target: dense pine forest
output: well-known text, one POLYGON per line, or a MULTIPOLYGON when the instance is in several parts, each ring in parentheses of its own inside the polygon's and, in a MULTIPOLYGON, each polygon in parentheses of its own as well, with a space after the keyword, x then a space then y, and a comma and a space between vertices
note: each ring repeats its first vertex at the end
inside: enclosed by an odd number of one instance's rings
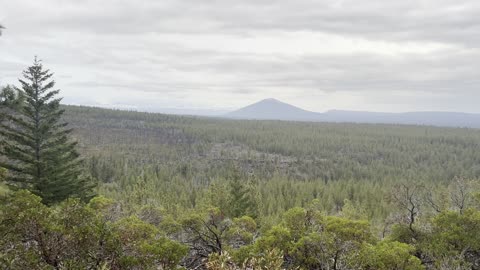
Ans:
MULTIPOLYGON (((476 179, 480 176, 480 156, 478 152, 480 140, 480 131, 473 129, 460 129, 414 126, 309 123, 274 121, 246 121, 177 116, 72 106, 67 106, 64 118, 75 131, 74 135, 80 143, 79 148, 88 159, 87 166, 90 174, 102 183, 100 192, 118 200, 137 200, 141 203, 155 202, 170 210, 194 208, 204 200, 209 188, 228 188, 227 183, 235 172, 246 186, 254 189, 259 203, 258 211, 261 217, 277 218, 286 210, 296 206, 304 206, 315 199, 321 201, 322 211, 335 213, 341 210, 346 199, 365 208, 370 220, 383 221, 391 210, 384 200, 394 185, 403 182, 417 182, 434 189, 448 186, 455 178, 476 179)), ((124 201, 128 205, 136 205, 135 201, 124 201)))
POLYGON ((323 270, 382 269, 480 269, 480 152, 480 130, 419 126, 231 120, 188 116, 180 116, 62 105, 50 73, 37 60, 25 71, 19 87, 4 87, 0 96, 1 110, 0 187, 0 269, 319 269, 323 270))

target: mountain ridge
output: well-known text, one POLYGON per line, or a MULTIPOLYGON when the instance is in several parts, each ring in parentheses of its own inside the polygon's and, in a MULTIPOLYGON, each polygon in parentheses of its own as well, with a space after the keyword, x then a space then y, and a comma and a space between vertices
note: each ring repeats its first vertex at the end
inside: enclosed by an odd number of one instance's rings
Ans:
POLYGON ((301 108, 278 100, 273 98, 268 98, 223 115, 222 117, 234 119, 263 120, 305 121, 316 122, 339 122, 362 123, 388 124, 423 125, 455 127, 480 128, 480 114, 457 112, 425 111, 396 113, 386 112, 357 111, 345 110, 330 110, 322 113, 310 111, 301 108))

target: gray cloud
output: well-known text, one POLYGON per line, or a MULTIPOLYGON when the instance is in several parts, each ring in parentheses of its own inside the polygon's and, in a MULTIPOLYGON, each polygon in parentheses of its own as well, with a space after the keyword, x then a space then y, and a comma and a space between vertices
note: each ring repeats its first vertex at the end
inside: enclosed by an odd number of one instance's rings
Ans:
POLYGON ((480 100, 478 71, 480 67, 480 1, 428 0, 421 1, 405 0, 360 1, 356 0, 280 0, 250 0, 240 1, 226 0, 200 1, 187 0, 139 1, 107 0, 103 1, 27 0, 10 1, 0 0, 0 22, 7 27, 0 39, 0 83, 13 83, 36 54, 53 70, 66 102, 130 108, 183 107, 225 109, 238 107, 261 98, 274 97, 317 111, 335 108, 403 111, 410 110, 448 110, 480 112, 478 106, 471 100, 480 100))

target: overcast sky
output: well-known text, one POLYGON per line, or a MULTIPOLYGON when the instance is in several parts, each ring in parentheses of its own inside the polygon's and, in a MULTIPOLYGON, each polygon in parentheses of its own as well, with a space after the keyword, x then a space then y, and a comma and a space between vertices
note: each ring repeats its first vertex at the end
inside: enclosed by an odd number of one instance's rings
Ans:
POLYGON ((480 113, 480 0, 205 0, 129 0, 0 0, 0 23, 7 27, 0 38, 0 84, 15 83, 24 68, 30 64, 36 54, 53 73, 66 103, 146 110, 165 108, 186 108, 221 111, 241 107, 270 96, 315 112, 336 109, 380 111, 459 111, 480 113))

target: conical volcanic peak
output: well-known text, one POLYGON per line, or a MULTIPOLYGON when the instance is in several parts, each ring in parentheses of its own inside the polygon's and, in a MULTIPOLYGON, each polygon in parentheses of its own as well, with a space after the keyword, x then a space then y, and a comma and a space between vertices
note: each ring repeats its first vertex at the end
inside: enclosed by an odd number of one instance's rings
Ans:
POLYGON ((226 116, 231 118, 248 119, 258 119, 283 120, 313 120, 317 118, 319 113, 310 112, 289 104, 283 102, 273 98, 268 98, 247 106, 235 111, 228 114, 226 116))

